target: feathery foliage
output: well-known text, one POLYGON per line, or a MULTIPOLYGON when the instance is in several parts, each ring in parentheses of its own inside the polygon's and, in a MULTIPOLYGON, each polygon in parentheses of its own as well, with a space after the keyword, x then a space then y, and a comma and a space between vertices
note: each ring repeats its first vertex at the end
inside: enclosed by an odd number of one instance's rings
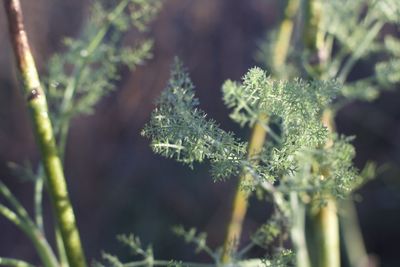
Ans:
POLYGON ((82 39, 65 38, 64 43, 66 50, 63 54, 56 54, 50 59, 48 67, 48 76, 44 79, 51 110, 52 118, 57 130, 63 122, 79 114, 90 114, 93 110, 95 104, 114 87, 115 82, 119 79, 120 68, 124 66, 133 69, 151 57, 152 40, 144 39, 131 46, 122 46, 122 40, 125 34, 133 29, 140 31, 147 31, 147 26, 159 9, 161 4, 160 0, 125 0, 120 2, 115 7, 111 8, 113 3, 102 4, 101 2, 95 2, 89 19, 82 33, 82 39))
POLYGON ((199 102, 194 96, 193 85, 180 63, 176 63, 166 90, 162 94, 148 124, 144 128, 142 134, 151 139, 151 146, 155 152, 165 156, 187 164, 207 159, 211 162, 214 178, 227 178, 238 173, 243 169, 251 173, 256 183, 249 187, 253 188, 258 183, 266 182, 276 183, 276 188, 286 193, 295 190, 313 195, 328 190, 340 197, 348 193, 357 183, 357 172, 352 165, 354 151, 349 138, 331 136, 321 122, 322 111, 331 103, 340 90, 340 86, 334 81, 316 81, 308 82, 298 79, 291 81, 275 81, 259 68, 253 68, 244 76, 242 84, 231 81, 226 81, 223 87, 224 100, 227 106, 232 109, 231 118, 241 125, 253 125, 263 113, 270 117, 273 125, 264 125, 270 136, 275 137, 266 144, 263 151, 259 157, 260 163, 256 165, 251 159, 246 159, 245 150, 246 144, 238 140, 232 133, 228 133, 219 128, 213 120, 207 119, 205 113, 197 108, 199 102), (325 150, 324 144, 331 139, 334 146, 325 150))
POLYGON ((196 106, 200 105, 198 99, 194 97, 194 87, 188 75, 183 69, 181 63, 176 62, 166 89, 162 94, 158 101, 158 105, 152 114, 150 122, 146 125, 142 132, 143 135, 151 139, 151 148, 157 153, 169 158, 174 158, 178 161, 191 165, 195 162, 201 162, 207 159, 210 160, 214 170, 215 178, 222 178, 233 174, 237 174, 240 170, 240 166, 239 162, 245 157, 246 149, 245 144, 240 142, 230 133, 226 132, 219 128, 215 121, 206 118, 206 114, 196 106), (218 168, 223 168, 225 172, 221 173, 218 168))

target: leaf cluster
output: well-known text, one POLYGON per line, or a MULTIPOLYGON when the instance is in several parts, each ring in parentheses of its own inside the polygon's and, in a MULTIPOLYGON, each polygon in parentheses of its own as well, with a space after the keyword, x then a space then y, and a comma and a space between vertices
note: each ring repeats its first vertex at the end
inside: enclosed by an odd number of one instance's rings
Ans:
POLYGON ((245 158, 246 150, 246 144, 238 141, 232 134, 219 128, 215 121, 208 119, 204 111, 198 108, 199 103, 198 99, 194 97, 194 87, 188 75, 184 70, 181 63, 176 61, 173 68, 170 79, 158 102, 157 108, 153 111, 150 121, 143 129, 142 135, 151 139, 151 146, 154 152, 192 166, 193 162, 201 162, 207 159, 210 161, 217 177, 237 174, 240 170, 240 161, 245 158), (223 167, 224 173, 216 170, 223 167))
POLYGON ((393 50, 393 45, 398 42, 396 38, 387 34, 385 36, 382 30, 385 25, 391 25, 396 28, 400 26, 400 5, 398 1, 388 0, 366 0, 368 1, 359 0, 353 1, 343 0, 337 1, 320 1, 322 16, 319 30, 324 34, 327 45, 326 49, 328 54, 328 59, 326 63, 324 74, 326 78, 337 78, 344 83, 355 66, 358 61, 366 60, 370 61, 379 56, 372 75, 347 83, 343 91, 343 95, 349 99, 374 100, 382 89, 389 89, 395 84, 399 82, 398 71, 399 70, 398 55, 393 50))
POLYGON ((357 170, 353 168, 352 162, 354 151, 349 138, 332 136, 321 122, 322 112, 334 99, 341 89, 335 81, 315 81, 307 82, 300 79, 289 81, 274 80, 259 68, 250 69, 241 83, 226 81, 223 86, 224 103, 232 109, 231 118, 240 124, 252 126, 255 122, 262 122, 259 118, 263 116, 270 118, 271 123, 263 125, 271 137, 265 146, 261 154, 257 156, 257 160, 246 158, 245 143, 219 128, 213 120, 207 118, 205 113, 198 108, 199 101, 194 96, 194 86, 180 63, 176 63, 166 89, 162 94, 148 124, 144 128, 142 134, 151 139, 151 146, 156 153, 190 165, 194 162, 201 162, 207 159, 211 162, 214 179, 227 178, 243 171, 254 177, 246 187, 253 188, 259 183, 267 182, 275 184, 276 189, 286 194, 291 190, 300 191, 312 196, 328 191, 339 197, 348 193, 357 183, 357 170), (334 144, 326 150, 325 145, 329 141, 334 144))
POLYGON ((149 23, 160 8, 161 0, 124 0, 123 1, 102 3, 98 1, 93 4, 92 12, 86 25, 83 30, 79 39, 66 38, 64 42, 65 52, 53 55, 48 64, 48 74, 44 79, 44 83, 53 121, 57 129, 60 124, 79 114, 91 114, 95 105, 100 99, 114 88, 115 82, 119 80, 119 72, 123 66, 133 69, 151 57, 152 40, 143 37, 131 46, 123 46, 123 36, 133 27, 140 31, 146 30, 149 23))

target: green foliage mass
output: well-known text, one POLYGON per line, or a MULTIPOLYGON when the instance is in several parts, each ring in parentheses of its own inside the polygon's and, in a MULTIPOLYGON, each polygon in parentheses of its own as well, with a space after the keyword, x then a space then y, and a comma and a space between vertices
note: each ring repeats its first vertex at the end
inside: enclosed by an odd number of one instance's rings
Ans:
POLYGON ((312 196, 321 195, 322 192, 329 191, 339 197, 346 195, 359 183, 356 169, 352 165, 354 151, 349 138, 332 136, 321 122, 322 113, 329 105, 340 91, 338 83, 331 81, 315 81, 307 82, 300 79, 289 81, 274 80, 259 68, 250 69, 243 79, 242 83, 227 81, 223 86, 224 101, 228 107, 232 109, 231 118, 240 124, 252 126, 262 115, 270 118, 271 123, 263 125, 271 137, 258 157, 259 163, 255 165, 255 160, 247 158, 245 149, 246 143, 219 128, 213 120, 207 118, 205 113, 198 108, 199 101, 194 96, 194 87, 180 63, 176 63, 166 89, 162 94, 148 124, 144 128, 142 134, 151 139, 151 146, 155 152, 169 158, 191 165, 195 162, 211 161, 213 179, 223 179, 238 174, 244 170, 254 178, 251 183, 246 185, 252 188, 265 182, 275 183, 275 188, 285 194, 293 190, 303 192, 312 196), (327 150, 325 145, 329 141, 333 143, 327 150))
MULTIPOLYGON (((318 35, 317 42, 318 55, 315 55, 316 51, 305 48, 299 53, 299 49, 290 49, 286 65, 278 73, 271 59, 274 57, 274 45, 278 39, 275 31, 271 31, 264 40, 259 43, 260 48, 256 57, 269 71, 282 77, 308 76, 316 78, 329 79, 334 79, 343 84, 342 96, 348 100, 365 100, 370 101, 376 99, 382 90, 391 88, 400 81, 400 68, 398 48, 400 47, 398 38, 389 34, 400 27, 400 2, 396 0, 350 0, 324 1, 320 0, 316 2, 318 16, 316 18, 318 35), (359 63, 373 65, 374 69, 365 76, 349 82, 349 76, 359 63), (318 58, 318 66, 315 66, 315 60, 309 60, 318 58)), ((293 47, 303 47, 303 35, 293 36, 291 41, 293 47)))
POLYGON ((376 98, 381 90, 391 88, 400 81, 399 72, 399 54, 395 52, 399 46, 399 42, 397 38, 388 34, 384 34, 382 30, 385 25, 397 28, 400 26, 400 2, 393 0, 370 0, 364 1, 360 0, 354 1, 341 0, 337 1, 321 1, 322 12, 324 15, 321 20, 320 30, 331 47, 329 53, 329 59, 326 65, 325 74, 327 78, 338 78, 341 82, 345 82, 358 61, 370 61, 378 59, 376 62, 374 71, 370 75, 354 81, 346 83, 342 94, 349 99, 355 99, 372 100, 376 98), (331 50, 334 43, 335 50, 331 50))
MULTIPOLYGON (((158 105, 152 114, 150 123, 147 124, 142 132, 143 135, 151 139, 151 147, 157 153, 169 158, 174 158, 178 161, 191 165, 195 162, 201 162, 206 159, 210 160, 214 168, 224 168, 224 172, 225 177, 239 172, 239 162, 245 158, 246 150, 246 144, 240 142, 230 133, 226 132, 219 128, 215 121, 207 118, 205 113, 198 108, 199 103, 198 99, 194 97, 194 87, 188 75, 182 68, 181 63, 176 62, 166 89, 165 90, 158 101, 158 105)), ((219 176, 223 174, 219 172, 215 172, 219 176)))

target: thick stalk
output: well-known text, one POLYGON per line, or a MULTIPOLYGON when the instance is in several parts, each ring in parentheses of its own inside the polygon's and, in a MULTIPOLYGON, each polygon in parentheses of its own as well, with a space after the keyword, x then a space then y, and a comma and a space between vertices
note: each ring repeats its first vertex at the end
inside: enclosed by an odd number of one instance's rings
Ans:
POLYGON ((340 267, 340 250, 339 227, 339 223, 337 213, 336 204, 337 206, 336 200, 332 199, 326 199, 326 205, 323 207, 317 209, 311 216, 313 232, 315 242, 314 246, 315 250, 310 251, 314 251, 315 255, 313 255, 314 262, 313 263, 315 267, 340 267))
MULTIPOLYGON (((310 214, 311 226, 310 231, 311 240, 306 240, 311 248, 310 255, 314 267, 340 267, 339 225, 335 198, 325 194, 324 198, 327 202, 325 206, 315 208, 310 214)), ((322 14, 319 1, 314 0, 305 0, 304 5, 304 45, 307 50, 311 52, 310 64, 315 78, 321 78, 323 70, 322 67, 327 59, 326 55, 324 55, 324 33, 319 30, 319 25, 322 14)), ((334 124, 332 111, 328 110, 324 114, 322 120, 325 126, 332 132, 334 131, 334 124)), ((332 141, 328 141, 326 147, 332 146, 332 141)))
MULTIPOLYGON (((313 260, 313 266, 317 267, 321 266, 326 267, 340 267, 340 242, 339 221, 337 211, 337 201, 330 195, 323 196, 326 201, 325 205, 321 207, 317 207, 313 210, 310 206, 310 218, 311 222, 310 233, 309 233, 312 238, 311 245, 314 248, 309 251, 314 253, 310 255, 313 260)), ((333 114, 331 110, 325 110, 322 121, 329 131, 334 131, 333 114)), ((327 141, 326 147, 332 146, 332 141, 327 141)))
MULTIPOLYGON (((221 258, 221 263, 228 263, 231 261, 233 252, 236 252, 240 237, 241 234, 243 221, 247 210, 248 200, 249 193, 244 189, 242 189, 241 184, 246 181, 252 179, 250 174, 244 172, 239 178, 234 197, 232 205, 231 213, 229 222, 226 234, 222 253, 221 258)), ((262 125, 262 124, 266 122, 266 118, 262 118, 263 122, 257 123, 253 128, 248 148, 248 158, 251 159, 253 158, 261 151, 265 141, 266 133, 262 125)))
POLYGON ((48 189, 57 221, 60 226, 61 233, 66 250, 70 266, 79 267, 86 267, 86 263, 74 214, 69 198, 62 165, 57 150, 52 127, 49 117, 47 104, 45 95, 40 83, 33 57, 31 53, 27 37, 24 28, 21 8, 19 0, 3 0, 8 20, 10 36, 18 68, 22 77, 22 91, 27 101, 31 117, 34 132, 39 146, 47 181, 48 189))

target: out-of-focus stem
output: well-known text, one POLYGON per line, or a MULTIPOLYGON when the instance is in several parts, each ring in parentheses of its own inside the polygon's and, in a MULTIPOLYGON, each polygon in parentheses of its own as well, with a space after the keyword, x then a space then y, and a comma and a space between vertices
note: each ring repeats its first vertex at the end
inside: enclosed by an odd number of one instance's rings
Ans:
POLYGON ((291 220, 291 226, 290 233, 293 244, 295 250, 297 267, 311 267, 310 262, 308 250, 307 245, 305 230, 305 217, 306 213, 305 206, 300 200, 297 192, 291 192, 290 195, 291 220))
MULTIPOLYGON (((245 172, 239 177, 232 205, 231 213, 229 223, 227 229, 222 253, 221 258, 221 263, 229 263, 232 259, 232 254, 237 251, 237 246, 239 242, 242 229, 243 222, 247 209, 248 201, 248 197, 249 193, 245 189, 241 188, 241 184, 246 181, 252 178, 250 174, 245 172)), ((261 151, 265 141, 266 133, 262 124, 265 124, 267 120, 266 118, 260 118, 261 122, 256 124, 253 128, 248 148, 248 158, 252 159, 261 151)))
POLYGON ((286 61, 290 45, 290 43, 294 26, 294 19, 297 13, 300 4, 300 0, 288 0, 287 5, 284 11, 284 15, 279 27, 276 41, 274 45, 273 58, 272 57, 274 71, 276 72, 275 75, 282 76, 286 61))
MULTIPOLYGON (((313 267, 340 267, 340 256, 339 225, 336 204, 336 200, 329 195, 322 196, 326 201, 326 205, 321 207, 315 207, 310 214, 311 225, 310 230, 313 242, 307 240, 310 244, 311 249, 309 251, 313 267)), ((316 0, 304 0, 304 10, 304 46, 310 53, 310 64, 315 78, 321 77, 322 73, 322 66, 327 58, 323 56, 324 50, 324 33, 319 30, 319 24, 323 15, 321 9, 320 3, 316 0)), ((333 114, 331 110, 326 110, 322 117, 323 124, 327 127, 330 132, 334 132, 334 127, 333 114)), ((333 144, 331 140, 327 141, 326 148, 333 144)))
MULTIPOLYGON (((221 261, 223 263, 230 263, 232 255, 237 249, 237 247, 241 234, 243 221, 247 210, 248 200, 248 192, 242 190, 240 185, 245 181, 252 178, 249 174, 243 173, 243 175, 239 178, 232 205, 230 220, 228 225, 222 252, 221 261)), ((277 39, 274 45, 274 56, 272 59, 275 75, 282 75, 281 71, 285 64, 290 44, 291 37, 293 31, 294 19, 299 7, 300 1, 298 0, 288 0, 287 4, 284 11, 284 17, 281 22, 278 31, 277 39)), ((260 123, 256 123, 253 128, 251 137, 249 142, 248 153, 248 157, 252 158, 260 152, 265 142, 266 132, 264 125, 268 122, 266 118, 260 118, 260 123)))
POLYGON ((22 218, 2 204, 0 204, 0 214, 18 227, 22 231, 27 235, 32 242, 42 262, 43 266, 48 267, 55 267, 59 266, 56 258, 51 248, 44 237, 43 234, 29 218, 22 218))
POLYGON ((44 226, 43 219, 42 204, 43 196, 44 178, 43 169, 44 168, 40 167, 38 174, 37 180, 35 180, 34 185, 34 212, 35 222, 40 230, 44 233, 44 226))
POLYGON ((15 267, 35 267, 35 266, 27 262, 21 260, 9 258, 6 258, 0 257, 0 265, 4 266, 15 267))
POLYGON ((328 196, 326 196, 326 204, 322 207, 315 210, 311 215, 314 239, 315 240, 314 247, 315 250, 309 250, 315 253, 311 258, 314 259, 313 266, 318 267, 322 266, 325 267, 340 267, 340 253, 339 224, 336 205, 337 205, 336 201, 328 196))
POLYGON ((369 261, 361 231, 359 225, 357 214, 353 200, 347 199, 340 202, 341 211, 343 211, 343 215, 340 216, 340 223, 343 235, 343 239, 346 253, 349 260, 350 266, 355 267, 363 267, 370 266, 368 262, 369 261))
POLYGON ((21 8, 19 0, 3 0, 8 21, 10 37, 19 71, 22 77, 22 91, 27 101, 31 117, 34 132, 39 146, 47 181, 47 185, 51 201, 54 208, 56 220, 59 225, 70 265, 74 267, 86 267, 86 263, 82 247, 78 230, 76 226, 75 217, 69 198, 62 165, 57 150, 52 126, 49 117, 47 104, 45 95, 40 83, 33 57, 31 53, 28 41, 24 27, 21 8))
MULTIPOLYGON (((313 241, 311 247, 314 249, 310 249, 310 256, 313 261, 313 266, 316 267, 322 266, 327 267, 340 267, 340 244, 339 221, 337 211, 337 202, 331 195, 324 195, 323 197, 326 202, 324 206, 311 208, 310 217, 311 223, 310 232, 313 241)), ((330 132, 336 131, 335 129, 333 118, 333 112, 327 108, 324 113, 322 119, 323 124, 327 127, 330 132)), ((328 148, 333 145, 332 140, 328 140, 325 146, 328 148)))

